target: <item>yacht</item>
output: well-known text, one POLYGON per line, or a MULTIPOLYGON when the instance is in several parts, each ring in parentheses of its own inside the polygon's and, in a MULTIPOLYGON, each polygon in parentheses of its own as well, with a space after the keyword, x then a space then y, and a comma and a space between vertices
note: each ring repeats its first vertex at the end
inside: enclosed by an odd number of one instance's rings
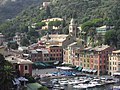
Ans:
POLYGON ((93 85, 97 86, 101 86, 103 84, 96 82, 98 81, 90 81, 90 84, 93 85))
POLYGON ((113 86, 113 89, 111 90, 120 90, 120 86, 113 86))
POLYGON ((89 87, 88 86, 87 84, 77 84, 79 85, 74 85, 73 88, 85 89, 89 87))
POLYGON ((78 80, 72 80, 68 81, 68 84, 72 85, 73 84, 79 84, 81 82, 78 80))

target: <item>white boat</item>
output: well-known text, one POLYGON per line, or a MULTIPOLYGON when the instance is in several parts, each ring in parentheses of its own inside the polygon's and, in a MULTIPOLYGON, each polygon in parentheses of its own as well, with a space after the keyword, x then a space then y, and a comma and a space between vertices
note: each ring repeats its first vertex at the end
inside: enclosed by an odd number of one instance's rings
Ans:
POLYGON ((74 84, 79 84, 81 82, 78 80, 71 80, 67 82, 69 83, 67 84, 71 84, 69 85, 74 84))
POLYGON ((111 84, 116 82, 113 80, 106 80, 105 83, 107 84, 111 84))
POLYGON ((79 85, 74 85, 73 88, 85 89, 89 87, 88 86, 87 84, 77 84, 79 85))
POLYGON ((81 81, 79 82, 81 83, 85 83, 90 82, 90 80, 86 80, 88 79, 81 81))
POLYGON ((96 86, 101 86, 103 84, 101 84, 96 81, 91 81, 90 84, 92 84, 96 86))
POLYGON ((62 85, 68 85, 68 82, 66 81, 59 81, 59 84, 62 85))
POLYGON ((120 86, 113 86, 113 90, 120 90, 120 86))
POLYGON ((59 87, 61 85, 57 84, 54 84, 54 87, 59 87))
POLYGON ((88 88, 92 88, 96 86, 95 84, 88 84, 88 88))

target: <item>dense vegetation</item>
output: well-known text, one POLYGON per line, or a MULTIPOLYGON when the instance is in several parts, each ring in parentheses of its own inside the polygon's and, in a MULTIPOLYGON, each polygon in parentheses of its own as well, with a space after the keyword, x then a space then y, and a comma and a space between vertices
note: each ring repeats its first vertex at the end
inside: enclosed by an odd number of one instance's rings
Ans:
MULTIPOLYGON (((0 26, 0 31, 6 35, 7 37, 14 36, 14 33, 17 31, 21 32, 25 32, 29 33, 30 30, 29 30, 28 26, 32 25, 34 23, 39 23, 36 25, 40 25, 41 28, 41 24, 43 25, 45 24, 41 23, 40 24, 41 20, 52 17, 60 17, 64 19, 65 20, 64 22, 63 29, 60 31, 63 33, 68 33, 68 25, 71 18, 74 17, 76 20, 78 25, 81 25, 82 23, 82 28, 88 32, 89 32, 89 29, 104 25, 114 26, 116 27, 112 30, 106 33, 105 39, 105 43, 111 45, 109 44, 113 43, 112 45, 116 46, 118 49, 120 46, 120 29, 120 1, 118 0, 49 0, 52 2, 50 6, 46 8, 41 8, 41 6, 39 5, 31 6, 27 9, 22 11, 17 17, 13 19, 8 22, 4 23, 1 25, 0 26), (12 34, 11 32, 12 30, 12 34), (113 32, 115 33, 112 33, 113 32)), ((37 29, 39 29, 38 27, 37 29)), ((32 34, 28 34, 30 35, 32 34)))
POLYGON ((14 72, 15 72, 13 68, 11 63, 6 60, 5 59, 3 55, 1 53, 0 55, 0 88, 2 88, 2 90, 7 90, 11 89, 13 84, 12 83, 13 78, 14 80, 15 74, 14 72))
POLYGON ((0 0, 0 23, 6 21, 4 20, 8 20, 16 16, 17 15, 23 10, 27 8, 32 5, 38 5, 43 1, 41 0, 0 0))

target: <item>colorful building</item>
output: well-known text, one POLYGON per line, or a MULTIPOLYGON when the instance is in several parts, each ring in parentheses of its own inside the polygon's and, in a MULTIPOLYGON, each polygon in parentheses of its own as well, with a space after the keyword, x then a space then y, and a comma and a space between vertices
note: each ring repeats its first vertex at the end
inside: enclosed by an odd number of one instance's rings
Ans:
POLYGON ((50 61, 56 61, 63 62, 63 48, 60 46, 51 46, 48 48, 50 56, 50 61))
POLYGON ((108 74, 113 76, 114 74, 120 72, 120 50, 115 50, 117 51, 113 51, 112 54, 109 54, 109 61, 108 74))
MULTIPOLYGON (((85 69, 86 69, 86 71, 90 72, 94 70, 98 71, 97 72, 97 75, 100 75, 107 74, 108 64, 108 54, 111 54, 113 49, 111 47, 107 45, 100 45, 102 46, 98 46, 94 48, 91 47, 85 48, 78 53, 80 65, 81 66, 85 69)), ((76 62, 78 60, 77 58, 76 62)))
POLYGON ((32 75, 32 66, 33 62, 27 59, 25 59, 27 60, 23 59, 13 56, 9 56, 5 58, 7 60, 11 63, 13 64, 13 68, 17 71, 19 71, 20 75, 23 76, 26 74, 28 74, 32 75))
POLYGON ((47 34, 46 36, 41 37, 41 42, 45 42, 46 43, 46 47, 47 45, 48 47, 54 45, 58 46, 62 46, 63 48, 66 47, 68 47, 66 46, 74 42, 74 38, 72 36, 63 34, 49 34, 51 35, 47 34))

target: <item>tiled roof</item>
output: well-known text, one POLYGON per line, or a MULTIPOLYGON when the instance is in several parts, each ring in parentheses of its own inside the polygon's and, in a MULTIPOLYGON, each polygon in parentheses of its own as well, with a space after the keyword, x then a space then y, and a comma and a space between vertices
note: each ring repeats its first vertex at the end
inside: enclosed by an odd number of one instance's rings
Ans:
POLYGON ((33 62, 27 59, 26 60, 24 59, 18 58, 14 56, 9 56, 5 58, 6 60, 12 63, 21 64, 32 64, 33 62))
POLYGON ((98 46, 93 49, 96 51, 102 51, 110 47, 111 46, 105 45, 100 45, 102 46, 98 46))
POLYGON ((120 50, 115 50, 117 51, 114 51, 112 52, 117 54, 120 53, 120 50))

